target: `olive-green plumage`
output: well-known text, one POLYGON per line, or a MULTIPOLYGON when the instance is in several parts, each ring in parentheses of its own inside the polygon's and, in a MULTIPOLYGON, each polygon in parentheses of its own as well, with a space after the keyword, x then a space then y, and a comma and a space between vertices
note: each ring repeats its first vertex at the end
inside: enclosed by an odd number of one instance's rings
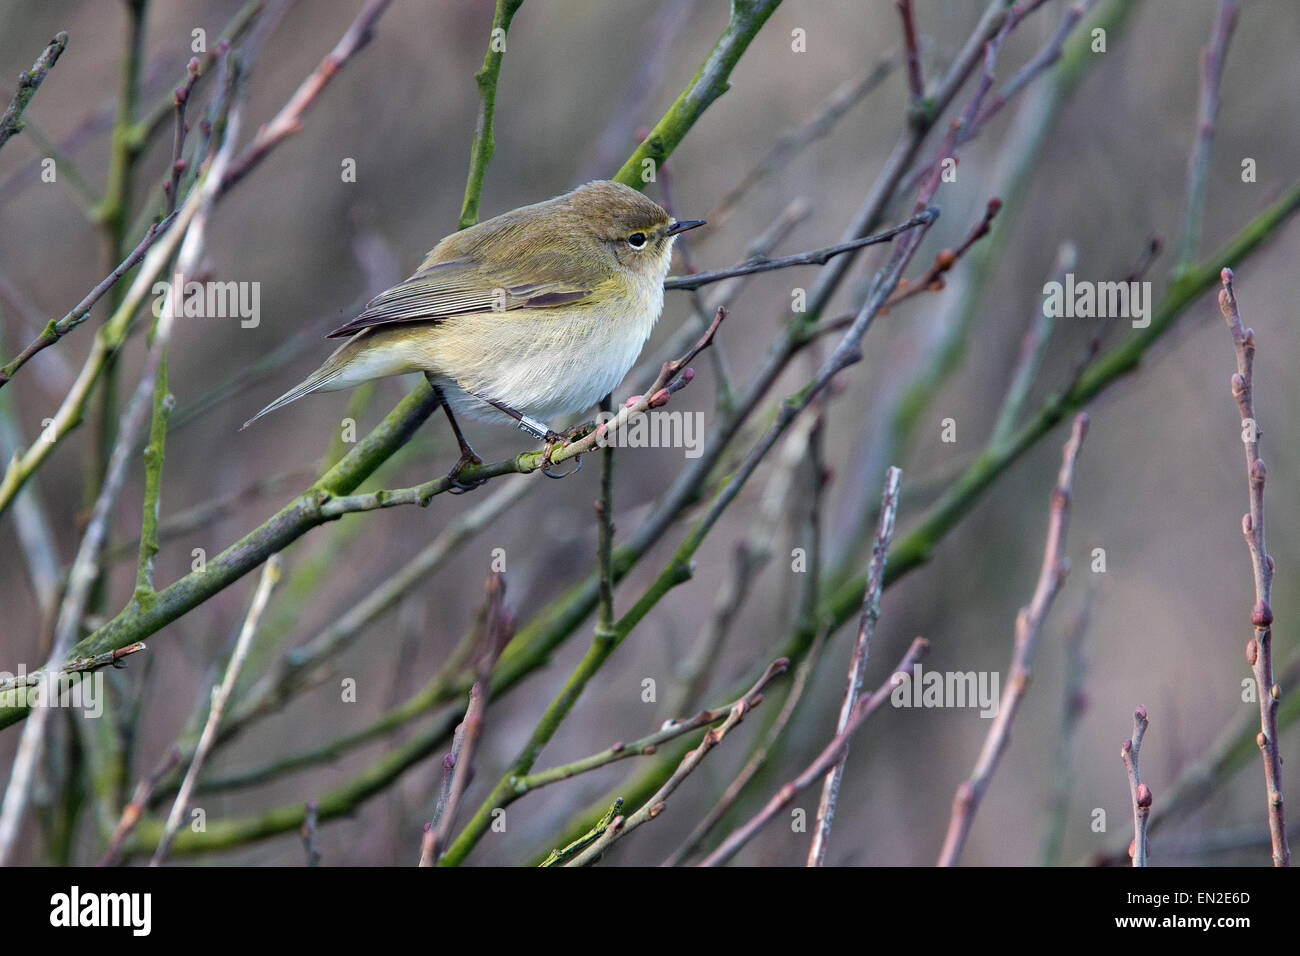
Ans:
POLYGON ((330 334, 350 337, 313 375, 259 412, 247 423, 306 394, 352 387, 372 378, 425 371, 456 413, 504 420, 501 404, 541 422, 585 410, 618 385, 636 359, 662 309, 664 282, 675 234, 701 223, 676 221, 646 196, 619 183, 598 181, 548 201, 522 207, 442 239, 410 278, 374 298, 360 315, 330 334))

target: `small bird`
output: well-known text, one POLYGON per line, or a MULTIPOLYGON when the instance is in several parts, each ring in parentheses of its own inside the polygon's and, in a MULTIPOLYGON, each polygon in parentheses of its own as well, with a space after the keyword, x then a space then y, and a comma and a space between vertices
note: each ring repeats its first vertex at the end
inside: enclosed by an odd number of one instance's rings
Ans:
POLYGON ((258 412, 242 427, 306 394, 351 388, 371 379, 422 371, 442 403, 462 453, 450 476, 454 480, 464 466, 482 463, 462 434, 455 416, 484 419, 508 415, 524 430, 549 443, 562 439, 547 422, 588 409, 619 384, 638 356, 663 308, 663 285, 676 235, 705 224, 703 220, 677 221, 642 193, 613 181, 593 181, 555 198, 511 211, 441 239, 412 276, 372 299, 362 313, 328 335, 348 338, 313 374, 258 412))

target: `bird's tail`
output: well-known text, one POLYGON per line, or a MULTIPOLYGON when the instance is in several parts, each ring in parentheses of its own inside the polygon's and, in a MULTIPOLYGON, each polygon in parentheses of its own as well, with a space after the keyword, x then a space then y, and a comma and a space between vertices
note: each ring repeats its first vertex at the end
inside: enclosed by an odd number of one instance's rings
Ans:
POLYGON ((263 408, 241 426, 241 430, 245 429, 254 422, 270 412, 278 409, 310 393, 321 390, 337 379, 343 370, 343 363, 335 361, 337 353, 306 379, 263 408))

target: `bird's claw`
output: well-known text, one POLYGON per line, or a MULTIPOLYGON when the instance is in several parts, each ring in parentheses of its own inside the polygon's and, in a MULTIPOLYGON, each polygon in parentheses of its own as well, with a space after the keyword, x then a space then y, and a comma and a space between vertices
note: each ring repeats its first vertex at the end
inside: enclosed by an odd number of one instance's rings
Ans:
POLYGON ((577 473, 582 467, 582 460, 581 455, 575 456, 576 467, 568 472, 555 473, 550 470, 552 453, 556 442, 565 443, 564 438, 560 435, 552 432, 546 443, 544 450, 542 462, 539 470, 546 476, 553 479, 561 479, 577 473))
POLYGON ((486 482, 486 478, 474 482, 468 483, 460 481, 459 474, 465 467, 482 465, 484 461, 475 454, 464 452, 456 464, 446 477, 452 487, 447 489, 449 493, 457 495, 472 491, 486 482))

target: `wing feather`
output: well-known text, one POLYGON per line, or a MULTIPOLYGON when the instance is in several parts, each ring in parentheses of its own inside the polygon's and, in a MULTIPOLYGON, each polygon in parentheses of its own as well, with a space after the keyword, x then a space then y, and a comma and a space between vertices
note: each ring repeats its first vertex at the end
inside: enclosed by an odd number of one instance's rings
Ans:
POLYGON ((496 243, 485 243, 467 250, 462 245, 456 258, 436 260, 443 245, 434 250, 416 274, 374 298, 356 318, 330 333, 329 337, 347 336, 368 327, 398 323, 437 321, 458 315, 524 309, 566 308, 589 299, 611 276, 601 267, 594 282, 590 273, 591 257, 577 257, 570 248, 544 248, 539 251, 486 262, 480 253, 496 243))

